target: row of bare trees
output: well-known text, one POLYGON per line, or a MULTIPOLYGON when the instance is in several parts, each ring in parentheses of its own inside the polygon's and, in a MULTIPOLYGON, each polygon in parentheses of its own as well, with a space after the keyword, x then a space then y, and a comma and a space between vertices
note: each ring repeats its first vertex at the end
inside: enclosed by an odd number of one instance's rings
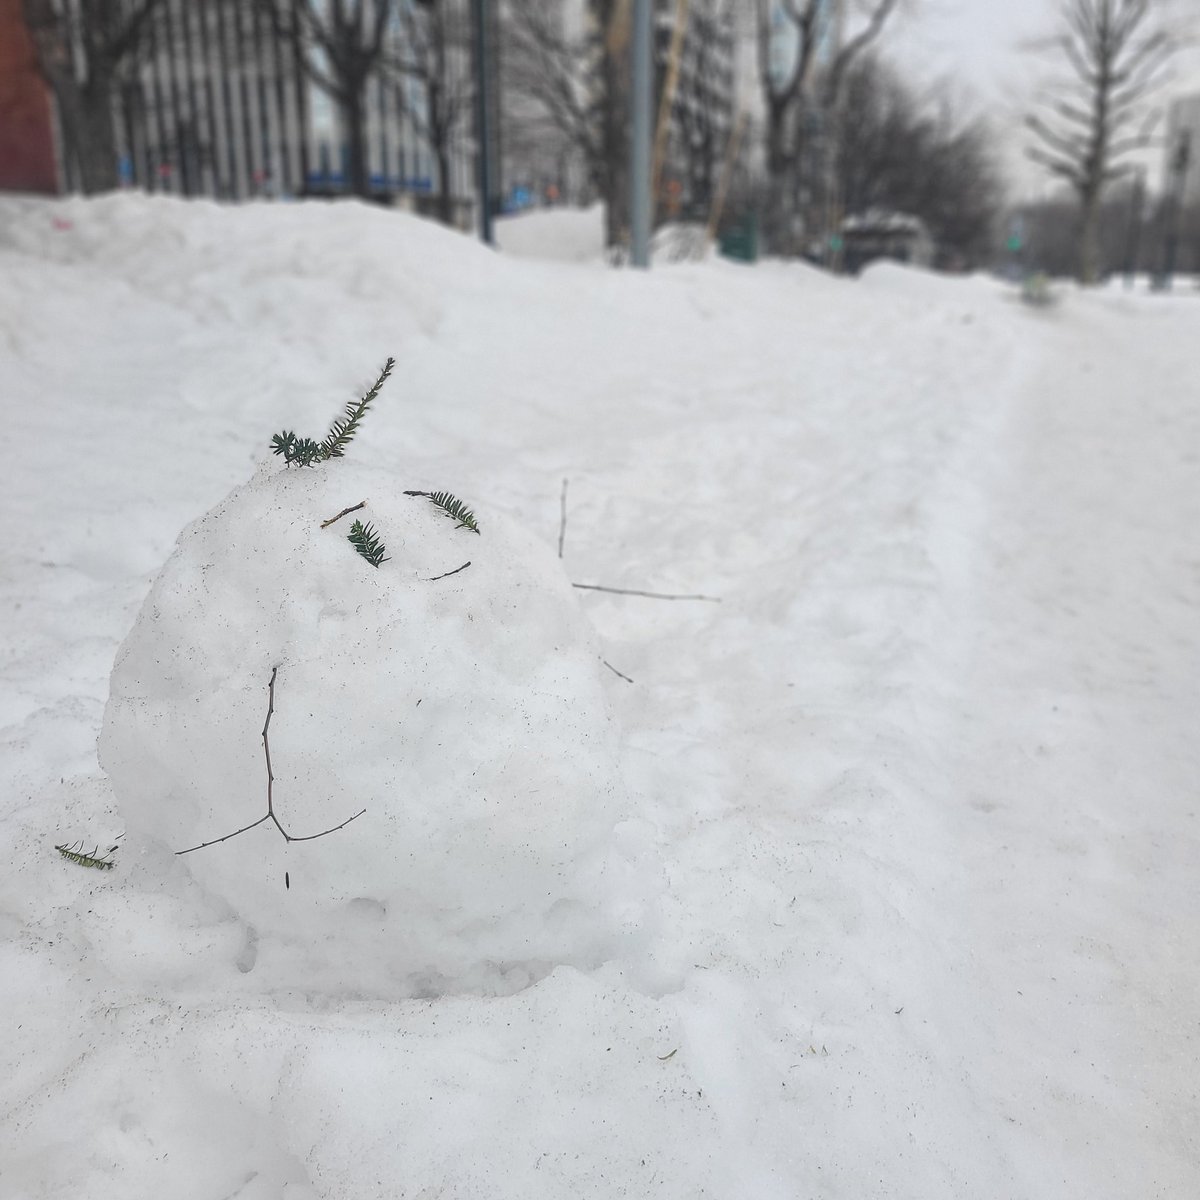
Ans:
MULTIPOLYGON (((66 154, 85 195, 110 190, 118 185, 118 142, 114 100, 121 87, 157 53, 192 56, 192 22, 240 21, 248 9, 265 22, 277 44, 287 48, 287 61, 332 99, 345 138, 348 182, 353 193, 366 196, 370 187, 366 139, 368 86, 381 77, 388 82, 396 105, 414 125, 436 161, 437 216, 451 220, 450 157, 457 142, 464 137, 473 93, 466 0, 186 0, 174 6, 175 21, 162 22, 174 0, 24 0, 24 11, 41 72, 55 97, 66 154)), ((248 44, 234 49, 235 66, 253 65, 260 48, 248 44)))
MULTIPOLYGON (((732 0, 692 0, 675 8, 691 20, 693 69, 703 75, 713 68, 703 57, 714 43, 699 34, 736 24, 739 35, 756 38, 761 95, 760 214, 772 250, 794 254, 835 229, 838 214, 878 205, 922 216, 943 246, 965 261, 978 261, 1001 196, 984 126, 955 120, 948 106, 919 100, 873 51, 893 22, 900 0, 864 0, 844 6, 845 25, 833 31, 827 0, 757 0, 753 10, 732 0)), ((472 99, 471 36, 466 0, 22 0, 41 71, 55 94, 66 149, 87 194, 118 184, 113 96, 170 35, 157 19, 171 6, 188 21, 253 10, 289 52, 288 61, 331 98, 343 133, 349 186, 360 195, 369 192, 366 98, 371 81, 384 78, 436 160, 437 215, 451 220, 450 161, 455 145, 466 143, 472 99)), ((627 224, 630 0, 495 0, 502 30, 506 138, 512 150, 578 162, 590 192, 606 201, 610 244, 622 240, 627 224)), ((1128 156, 1151 139, 1149 101, 1175 46, 1159 19, 1163 0, 1061 0, 1062 32, 1047 43, 1061 67, 1061 77, 1028 120, 1034 159, 1076 191, 1079 205, 1078 273, 1086 281, 1097 276, 1099 216, 1106 191, 1133 170, 1128 156)), ((695 194, 709 196, 733 130, 693 103, 672 110, 677 143, 695 194)))

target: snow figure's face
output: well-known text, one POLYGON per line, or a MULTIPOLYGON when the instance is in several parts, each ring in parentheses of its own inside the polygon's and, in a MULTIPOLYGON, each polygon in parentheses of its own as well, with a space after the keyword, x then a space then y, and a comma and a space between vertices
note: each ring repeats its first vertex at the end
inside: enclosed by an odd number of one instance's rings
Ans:
POLYGON ((101 739, 101 760, 112 780, 130 835, 164 871, 189 871, 198 884, 226 902, 248 929, 247 971, 266 953, 277 959, 274 974, 319 992, 324 975, 366 971, 366 993, 510 989, 562 962, 592 962, 604 955, 612 934, 611 902, 628 898, 629 864, 611 853, 611 833, 623 814, 614 736, 601 688, 599 652, 557 560, 533 538, 476 502, 480 534, 459 527, 425 499, 403 495, 412 482, 339 461, 308 469, 265 468, 182 534, 117 659, 101 739), (389 559, 375 568, 347 538, 355 516, 372 523, 389 559), (365 507, 326 526, 327 519, 364 499, 365 507))

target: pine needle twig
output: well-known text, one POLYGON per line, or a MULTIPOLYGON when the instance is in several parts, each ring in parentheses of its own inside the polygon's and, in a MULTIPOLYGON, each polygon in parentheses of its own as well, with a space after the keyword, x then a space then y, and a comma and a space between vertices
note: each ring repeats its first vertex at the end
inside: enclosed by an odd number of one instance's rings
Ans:
POLYGON ((404 494, 410 496, 424 497, 457 522, 456 528, 466 528, 479 535, 480 530, 474 515, 463 502, 447 491, 431 492, 415 490, 406 490, 404 494))
POLYGON ((355 436, 359 422, 379 393, 395 366, 395 358, 389 357, 371 389, 356 403, 347 404, 344 416, 335 420, 321 445, 322 458, 334 458, 343 456, 345 447, 355 436))
POLYGON ((273 788, 274 778, 269 745, 269 727, 274 710, 274 697, 278 666, 272 669, 268 687, 269 703, 262 734, 267 775, 267 812, 257 820, 233 832, 175 853, 179 856, 229 840, 268 821, 273 822, 287 843, 314 840, 340 830, 366 812, 364 808, 338 825, 315 834, 300 836, 291 835, 283 826, 274 810, 273 799, 273 788))
POLYGON ((364 524, 356 519, 352 524, 348 539, 358 553, 372 565, 377 568, 384 562, 389 560, 385 555, 386 548, 379 538, 377 532, 370 523, 364 524))
POLYGON ((335 420, 323 441, 319 443, 310 438, 297 438, 294 432, 286 430, 273 436, 271 442, 272 453, 283 456, 288 465, 308 466, 331 459, 344 456, 344 449, 356 434, 359 423, 389 377, 395 365, 394 358, 389 357, 372 388, 358 401, 347 404, 343 415, 335 420))
POLYGON ((117 850, 117 846, 110 847, 102 856, 97 845, 90 854, 83 851, 84 843, 81 841, 70 845, 62 844, 54 847, 64 858, 81 866, 99 870, 111 870, 115 866, 111 856, 117 850))

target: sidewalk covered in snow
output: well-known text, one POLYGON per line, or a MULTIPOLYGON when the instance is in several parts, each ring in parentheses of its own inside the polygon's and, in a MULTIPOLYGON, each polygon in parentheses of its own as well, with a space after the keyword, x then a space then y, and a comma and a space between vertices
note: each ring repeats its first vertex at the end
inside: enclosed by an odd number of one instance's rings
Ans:
MULTIPOLYGON (((1200 980, 1200 411, 1195 368, 1200 298, 1069 290, 1053 308, 1028 308, 1003 284, 879 265, 852 282, 797 266, 696 263, 641 274, 492 253, 435 225, 354 204, 222 207, 127 196, 88 202, 0 201, 0 375, 9 445, 0 582, 0 831, 9 850, 0 885, 0 1190, 6 1198, 615 1198, 1171 1200, 1196 1191, 1200 980), (270 916, 255 917, 256 898, 151 835, 154 794, 122 797, 96 756, 115 660, 180 532, 265 468, 276 429, 322 430, 392 354, 398 367, 353 446, 355 486, 386 471, 398 491, 443 487, 472 506, 479 538, 413 499, 380 510, 401 526, 376 574, 347 551, 355 588, 475 564, 428 587, 411 640, 462 638, 420 699, 394 670, 347 675, 345 729, 290 731, 279 692, 278 759, 369 726, 371 762, 392 762, 414 797, 330 795, 331 814, 367 813, 314 846, 340 880, 352 837, 385 851, 342 927, 310 911, 281 838, 270 916), (554 900, 533 933, 486 891, 511 851, 554 900), (527 740, 477 697, 481 681, 519 713, 518 680, 562 697, 561 710, 525 710, 527 740), (116 849, 111 871, 87 870, 54 852, 77 842, 116 849), (451 819, 485 811, 477 770, 506 798, 461 842, 451 819), (572 582, 709 599, 661 599, 571 588, 572 582), (514 635, 526 595, 543 634, 514 635), (380 916, 402 947, 377 956, 380 916)), ((248 822, 262 813, 265 677, 241 749, 248 822)), ((323 629, 325 655, 366 608, 313 592, 299 616, 323 629)), ((210 606, 193 656, 254 615, 210 606)))

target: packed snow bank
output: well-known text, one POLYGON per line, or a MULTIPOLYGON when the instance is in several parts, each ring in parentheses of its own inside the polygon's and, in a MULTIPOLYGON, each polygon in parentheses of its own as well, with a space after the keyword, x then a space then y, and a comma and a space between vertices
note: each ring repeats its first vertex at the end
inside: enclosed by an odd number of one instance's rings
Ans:
MULTIPOLYGON (((1200 831, 1195 815, 1200 629, 1194 298, 1068 294, 1049 321, 988 283, 893 270, 895 287, 839 280, 796 265, 707 263, 637 272, 512 259, 413 218, 352 204, 218 206, 118 196, 62 203, 0 201, 0 376, 11 439, 0 564, 0 838, 12 849, 0 882, 0 1192, 22 1198, 242 1197, 731 1200, 1115 1199, 1192 1196, 1200 1155, 1194 1112, 1200 831), (389 352, 403 367, 346 463, 404 470, 404 487, 447 487, 474 503, 483 533, 427 530, 473 559, 505 510, 554 551, 563 478, 570 477, 563 561, 570 580, 720 597, 719 604, 581 592, 608 662, 599 679, 617 715, 621 784, 652 834, 665 879, 658 943, 596 968, 565 965, 511 995, 403 996, 415 981, 363 955, 331 990, 328 966, 305 975, 306 943, 263 934, 190 873, 258 832, 177 859, 130 832, 107 873, 62 861, 55 842, 115 844, 125 821, 94 754, 114 658, 181 529, 242 485, 282 423, 312 429, 389 352)), ((245 671, 245 797, 261 812, 266 681, 245 671)), ((313 725, 289 700, 281 666, 276 711, 280 805, 305 782, 281 779, 313 725)), ((449 606, 468 603, 471 573, 423 582, 461 560, 438 553, 421 582, 449 606)), ((364 796, 365 816, 307 848, 328 850, 384 810, 364 796)), ((405 683, 390 684, 356 701, 386 707, 405 683)), ((340 785, 330 822, 358 810, 340 785)), ((471 691, 464 657, 453 690, 471 691)))
POLYGON ((459 526, 426 498, 406 495, 397 475, 338 460, 304 469, 276 462, 184 531, 116 659, 99 751, 128 829, 126 851, 182 852, 260 823, 235 837, 170 860, 231 906, 263 949, 271 937, 299 952, 309 990, 342 991, 347 973, 370 973, 384 991, 508 990, 562 963, 590 964, 612 955, 600 915, 614 884, 608 860, 614 826, 624 810, 614 732, 600 683, 599 648, 559 563, 539 541, 490 508, 477 509, 480 534, 459 526), (391 555, 377 568, 356 552, 346 533, 358 517, 370 522, 391 555), (263 734, 266 716, 276 821, 267 819, 268 778, 263 734), (323 521, 366 498, 366 507, 324 528, 323 521))
POLYGON ((579 263, 601 261, 604 253, 604 207, 599 203, 583 209, 558 208, 534 210, 501 218, 495 222, 495 236, 497 244, 504 253, 515 257, 579 263))

